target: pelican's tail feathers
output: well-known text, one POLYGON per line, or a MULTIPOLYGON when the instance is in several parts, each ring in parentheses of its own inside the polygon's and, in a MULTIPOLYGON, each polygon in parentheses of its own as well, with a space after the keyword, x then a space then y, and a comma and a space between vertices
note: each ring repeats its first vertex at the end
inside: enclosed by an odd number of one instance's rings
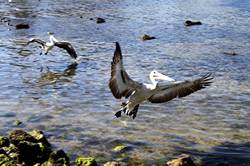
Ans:
POLYGON ((129 112, 128 116, 132 116, 132 117, 134 120, 136 116, 138 111, 139 105, 139 104, 135 106, 133 110, 129 112))
POLYGON ((139 104, 134 107, 133 110, 129 110, 127 106, 127 103, 122 103, 122 108, 118 111, 115 113, 115 115, 117 118, 121 117, 122 113, 122 112, 126 114, 128 116, 133 118, 134 120, 136 116, 138 111, 139 105, 139 104))

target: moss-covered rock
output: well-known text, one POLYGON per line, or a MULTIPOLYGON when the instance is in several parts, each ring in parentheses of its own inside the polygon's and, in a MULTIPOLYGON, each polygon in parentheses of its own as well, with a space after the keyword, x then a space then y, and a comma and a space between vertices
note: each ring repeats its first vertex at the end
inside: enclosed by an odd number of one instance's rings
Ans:
POLYGON ((49 157, 49 159, 45 164, 44 162, 43 166, 70 166, 69 158, 65 153, 63 150, 57 150, 59 151, 52 152, 49 157))
POLYGON ((97 162, 96 162, 95 158, 91 157, 79 157, 75 160, 75 164, 78 166, 97 166, 97 162))
POLYGON ((195 164, 192 159, 189 155, 183 154, 180 158, 174 159, 170 161, 167 162, 167 166, 195 166, 195 164))
POLYGON ((10 140, 10 142, 17 146, 21 141, 25 141, 35 143, 37 142, 37 140, 31 136, 31 135, 26 132, 22 130, 18 129, 19 130, 15 130, 11 132, 9 136, 10 140))
POLYGON ((113 148, 113 151, 118 152, 124 152, 130 149, 128 146, 121 144, 116 146, 113 148))
POLYGON ((3 166, 17 166, 17 163, 11 160, 8 156, 4 154, 0 154, 0 165, 3 166))
POLYGON ((149 36, 151 35, 144 34, 142 37, 143 42, 144 41, 148 40, 157 39, 153 36, 149 36))
POLYGON ((8 147, 10 143, 8 138, 6 137, 0 136, 0 148, 3 147, 8 147))
POLYGON ((123 162, 114 161, 110 161, 110 162, 105 163, 104 166, 127 166, 127 164, 123 162))

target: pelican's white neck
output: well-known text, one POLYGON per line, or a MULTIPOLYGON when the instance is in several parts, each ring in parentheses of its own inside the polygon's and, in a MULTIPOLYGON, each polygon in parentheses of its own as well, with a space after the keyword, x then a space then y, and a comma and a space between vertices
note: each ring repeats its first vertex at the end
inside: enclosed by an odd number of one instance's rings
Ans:
POLYGON ((51 43, 54 44, 56 42, 60 42, 51 34, 49 34, 49 38, 51 43))
POLYGON ((151 75, 149 77, 154 87, 156 87, 156 86, 158 82, 159 81, 156 81, 153 74, 149 74, 151 75))

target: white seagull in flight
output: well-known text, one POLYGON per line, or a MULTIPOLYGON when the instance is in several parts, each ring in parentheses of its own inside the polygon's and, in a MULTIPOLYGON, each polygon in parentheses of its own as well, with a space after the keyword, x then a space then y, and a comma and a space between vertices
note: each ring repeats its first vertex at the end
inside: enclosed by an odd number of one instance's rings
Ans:
POLYGON ((153 84, 149 84, 139 83, 131 79, 128 75, 124 68, 122 59, 123 59, 120 47, 117 41, 116 47, 111 65, 111 77, 109 81, 109 87, 112 93, 115 98, 119 99, 123 97, 127 98, 130 97, 128 101, 122 104, 122 108, 114 115, 118 118, 121 117, 122 112, 134 119, 135 118, 140 104, 144 102, 144 101, 148 101, 152 103, 161 103, 166 102, 178 97, 184 97, 193 93, 210 85, 213 78, 211 74, 207 74, 200 78, 193 80, 177 81, 158 72, 154 70, 150 73, 149 77, 152 83, 153 84), (164 85, 159 85, 157 80, 165 80, 169 82, 164 85))
POLYGON ((77 54, 74 48, 71 44, 71 43, 64 41, 59 41, 54 37, 53 33, 49 32, 48 31, 49 37, 50 42, 46 42, 42 40, 34 38, 31 38, 27 43, 27 45, 31 43, 35 43, 34 42, 39 44, 42 49, 43 49, 45 53, 43 54, 47 55, 48 52, 53 49, 54 46, 56 46, 60 48, 62 48, 67 51, 67 52, 71 57, 75 59, 77 58, 77 54))

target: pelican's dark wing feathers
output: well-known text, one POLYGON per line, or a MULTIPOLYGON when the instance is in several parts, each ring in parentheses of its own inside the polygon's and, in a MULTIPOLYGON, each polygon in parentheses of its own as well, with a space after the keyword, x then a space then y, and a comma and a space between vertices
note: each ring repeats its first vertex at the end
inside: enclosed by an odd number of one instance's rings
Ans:
POLYGON ((131 79, 128 75, 123 66, 122 55, 120 46, 118 42, 116 42, 116 48, 114 53, 113 60, 111 63, 111 77, 109 81, 109 88, 110 88, 112 93, 114 96, 114 97, 119 99, 123 97, 129 97, 136 89, 141 87, 141 84, 131 79))
POLYGON ((191 81, 187 81, 175 82, 175 83, 163 86, 160 86, 156 87, 156 94, 152 95, 148 100, 153 103, 159 103, 166 102, 178 97, 184 97, 189 95, 208 86, 213 82, 210 81, 214 78, 210 76, 212 75, 210 74, 208 74, 200 78, 191 81))
POLYGON ((43 46, 43 49, 46 44, 46 42, 40 39, 31 38, 27 43, 28 46, 30 43, 37 43, 41 45, 42 48, 43 46))
POLYGON ((60 48, 61 48, 65 49, 70 56, 75 59, 77 58, 77 54, 75 50, 72 45, 68 42, 62 41, 58 41, 60 42, 55 42, 54 45, 60 48))

